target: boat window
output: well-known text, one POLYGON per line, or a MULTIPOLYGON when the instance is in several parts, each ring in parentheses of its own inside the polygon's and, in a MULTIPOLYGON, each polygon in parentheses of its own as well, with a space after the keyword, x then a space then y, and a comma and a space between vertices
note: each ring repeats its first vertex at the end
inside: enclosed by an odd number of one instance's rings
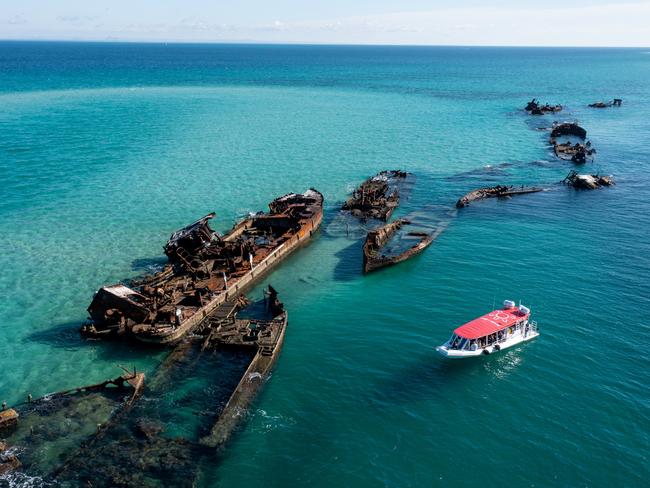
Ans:
POLYGON ((464 338, 463 338, 462 339, 458 347, 461 350, 465 349, 466 344, 467 346, 468 340, 464 338))

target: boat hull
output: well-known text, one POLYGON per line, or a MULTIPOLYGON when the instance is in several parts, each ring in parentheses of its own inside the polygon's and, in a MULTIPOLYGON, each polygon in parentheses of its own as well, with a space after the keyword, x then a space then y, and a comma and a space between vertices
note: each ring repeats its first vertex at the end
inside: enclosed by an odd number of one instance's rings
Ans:
POLYGON ((448 359, 464 359, 496 353, 530 340, 531 340, 539 336, 539 331, 533 330, 524 335, 518 335, 497 344, 491 345, 484 348, 479 348, 475 350, 456 350, 448 348, 448 343, 441 346, 436 347, 436 350, 439 354, 448 359))

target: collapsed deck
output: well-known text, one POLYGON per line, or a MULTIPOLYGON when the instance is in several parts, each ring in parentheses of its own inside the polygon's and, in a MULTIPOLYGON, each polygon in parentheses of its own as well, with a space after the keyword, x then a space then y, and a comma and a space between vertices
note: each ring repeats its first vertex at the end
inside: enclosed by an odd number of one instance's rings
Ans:
POLYGON ((578 174, 576 171, 572 170, 562 182, 577 189, 588 189, 590 190, 599 188, 605 186, 612 186, 615 184, 611 176, 605 176, 585 174, 578 174))
POLYGON ((269 320, 233 317, 229 319, 211 323, 211 331, 203 343, 203 349, 215 349, 227 347, 244 348, 253 348, 256 352, 252 360, 209 433, 200 440, 201 444, 210 447, 218 447, 223 445, 229 438, 239 423, 245 416, 248 408, 268 376, 281 351, 288 321, 288 314, 278 300, 275 291, 270 286, 269 305, 274 318, 269 320))
POLYGON ((351 197, 342 205, 342 210, 348 211, 353 215, 365 219, 369 218, 386 221, 392 214, 399 204, 400 198, 400 184, 405 181, 409 173, 399 170, 393 170, 389 171, 383 171, 363 182, 359 187, 355 189, 351 197))
POLYGON ((551 105, 547 103, 542 105, 534 98, 530 101, 529 101, 524 109, 532 115, 542 115, 546 113, 552 113, 561 111, 564 108, 559 104, 555 105, 551 105))
POLYGON ((270 213, 259 213, 236 224, 228 234, 221 236, 211 229, 208 222, 215 214, 210 214, 173 234, 164 249, 170 262, 162 271, 130 286, 120 284, 103 287, 98 291, 88 309, 91 321, 81 331, 91 337, 132 336, 139 340, 155 344, 169 344, 177 341, 194 329, 219 307, 238 298, 244 290, 251 286, 292 252, 308 241, 321 224, 323 209, 323 195, 312 189, 302 194, 289 194, 270 202, 270 213))

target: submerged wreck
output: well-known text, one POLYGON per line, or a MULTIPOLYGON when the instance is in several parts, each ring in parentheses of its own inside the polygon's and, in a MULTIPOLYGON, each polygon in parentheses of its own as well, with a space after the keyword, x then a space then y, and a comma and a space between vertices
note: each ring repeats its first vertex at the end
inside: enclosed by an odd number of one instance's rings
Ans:
POLYGON ((114 423, 119 421, 120 416, 129 410, 142 393, 144 386, 144 373, 126 371, 121 376, 94 384, 50 394, 38 399, 32 399, 29 395, 27 401, 9 409, 5 408, 0 412, 0 435, 4 440, 0 444, 0 474, 21 469, 42 477, 49 477, 53 475, 61 462, 65 463, 72 457, 75 449, 81 444, 91 442, 114 423), (58 458, 51 456, 43 456, 43 452, 58 454, 58 458))
POLYGON ((395 209, 399 204, 400 198, 400 192, 399 185, 407 179, 409 173, 399 170, 392 170, 390 171, 383 171, 365 181, 354 191, 352 195, 342 206, 342 210, 349 211, 352 215, 366 219, 368 218, 386 221, 392 214, 395 209))
POLYGON ((239 424, 246 418, 249 406, 266 380, 281 351, 285 334, 288 316, 274 289, 270 285, 263 301, 251 303, 239 313, 225 313, 221 307, 210 315, 191 336, 174 347, 154 373, 144 397, 120 422, 113 422, 103 435, 83 444, 69 461, 58 467, 52 478, 64 485, 110 487, 173 486, 194 487, 203 466, 214 465, 219 462, 222 449, 239 424))
POLYGON ((227 320, 214 321, 210 323, 210 332, 204 340, 202 349, 243 348, 252 349, 256 352, 249 365, 209 433, 200 440, 201 445, 212 447, 223 446, 238 424, 245 416, 247 409, 262 385, 266 380, 281 351, 288 321, 288 314, 277 297, 277 293, 269 284, 268 301, 268 308, 273 318, 267 320, 233 317, 227 320))
POLYGON ((466 206, 475 201, 490 198, 504 198, 543 191, 543 188, 533 187, 520 187, 497 185, 498 186, 477 189, 470 192, 459 199, 456 203, 456 208, 461 208, 466 206))
POLYGON ((226 235, 221 236, 210 228, 209 221, 215 214, 210 214, 173 233, 165 247, 169 262, 161 272, 129 285, 119 284, 102 287, 95 295, 88 309, 91 318, 82 328, 82 333, 90 337, 99 338, 126 335, 148 343, 159 344, 174 343, 194 329, 221 306, 233 308, 243 290, 252 285, 298 247, 307 242, 321 224, 323 211, 323 195, 311 188, 303 194, 289 194, 274 200, 269 204, 270 212, 256 214, 239 222, 226 235))
POLYGON ((591 147, 591 142, 587 141, 585 144, 579 143, 572 144, 571 142, 559 143, 556 142, 553 146, 553 149, 556 156, 561 159, 570 161, 578 164, 582 164, 586 163, 588 157, 589 157, 596 153, 595 149, 591 147))
POLYGON ((583 128, 577 123, 573 122, 565 122, 561 123, 554 123, 552 127, 550 138, 553 145, 554 141, 559 137, 564 136, 573 136, 577 137, 581 139, 585 139, 587 135, 587 131, 583 128))
POLYGON ((588 106, 592 108, 606 108, 614 106, 616 106, 620 107, 622 104, 622 99, 621 99, 616 98, 608 102, 605 102, 601 101, 590 104, 588 106))
POLYGON ((542 115, 546 113, 552 113, 561 111, 563 109, 562 105, 551 105, 547 103, 541 106, 538 101, 534 98, 530 101, 529 101, 525 107, 525 110, 533 115, 542 115))
POLYGON ((442 230, 442 228, 435 232, 407 232, 404 237, 416 240, 405 249, 395 254, 385 253, 385 246, 402 227, 411 225, 411 221, 405 218, 402 218, 371 231, 367 235, 363 248, 363 262, 364 272, 368 273, 387 266, 397 264, 406 260, 420 253, 428 247, 432 243, 442 230))
POLYGON ((561 159, 571 161, 578 164, 586 163, 587 158, 597 152, 592 146, 590 141, 582 142, 574 142, 567 140, 559 143, 558 138, 563 137, 576 137, 585 141, 588 132, 578 124, 570 122, 564 123, 555 123, 552 128, 549 141, 553 148, 555 155, 561 159))
POLYGON ((605 186, 611 186, 615 184, 611 176, 604 176, 585 174, 578 174, 576 171, 572 170, 562 182, 577 189, 596 189, 605 186))

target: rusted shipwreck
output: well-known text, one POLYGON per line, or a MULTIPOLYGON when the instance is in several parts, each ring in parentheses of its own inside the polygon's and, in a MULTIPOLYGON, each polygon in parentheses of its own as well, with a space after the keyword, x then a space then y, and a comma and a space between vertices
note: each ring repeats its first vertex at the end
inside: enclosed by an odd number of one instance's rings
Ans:
POLYGON ((534 98, 530 101, 529 101, 525 107, 525 110, 533 115, 542 115, 546 113, 552 113, 561 111, 563 109, 562 105, 557 104, 555 105, 551 105, 547 103, 541 106, 538 101, 534 98))
POLYGON ((113 422, 117 422, 121 415, 129 410, 142 393, 144 386, 145 374, 137 371, 130 372, 125 370, 125 373, 113 379, 90 385, 50 394, 34 400, 29 396, 27 401, 12 408, 3 407, 0 413, 0 436, 4 439, 0 444, 0 474, 20 469, 28 470, 31 474, 45 477, 51 475, 57 469, 57 460, 42 456, 42 452, 59 453, 63 460, 69 458, 79 444, 91 442, 93 438, 101 435, 113 422))
POLYGON ((385 221, 390 217, 395 209, 399 205, 400 197, 400 183, 404 182, 409 175, 409 173, 399 170, 392 170, 388 171, 383 171, 363 182, 359 187, 355 189, 351 197, 342 205, 342 210, 348 211, 354 216, 366 219, 375 219, 385 221))
POLYGON ((218 464, 225 443, 247 415, 251 403, 268 378, 274 364, 280 354, 288 321, 288 315, 275 290, 270 285, 263 300, 251 303, 239 313, 226 313, 220 307, 190 335, 174 347, 153 374, 143 401, 138 403, 121 422, 115 423, 100 437, 78 449, 71 460, 58 468, 52 477, 65 486, 129 486, 164 486, 194 487, 202 466, 218 464), (190 415, 184 408, 177 408, 180 404, 191 405, 190 415))
POLYGON ((412 222, 406 218, 402 218, 373 230, 368 233, 363 248, 363 264, 364 272, 368 273, 381 268, 392 265, 397 264, 417 255, 426 249, 432 243, 442 230, 442 227, 438 231, 430 232, 421 232, 415 231, 406 233, 404 238, 416 240, 405 249, 393 254, 386 252, 385 247, 398 231, 404 227, 411 225, 412 222))
POLYGON ((589 104, 588 106, 592 108, 606 108, 614 106, 620 107, 622 104, 622 99, 616 98, 612 100, 607 102, 600 101, 593 103, 589 104))
POLYGON ((591 145, 591 141, 587 141, 586 143, 573 143, 569 142, 561 143, 556 142, 553 146, 554 153, 558 158, 580 164, 585 164, 588 158, 597 152, 591 145))
POLYGON ((539 192, 544 190, 543 188, 535 187, 521 187, 498 185, 496 186, 477 189, 466 194, 456 202, 456 207, 461 208, 466 206, 475 201, 490 198, 508 198, 513 196, 539 192))
POLYGON ((580 164, 585 163, 588 157, 592 156, 596 151, 592 146, 590 141, 582 142, 573 142, 567 139, 563 142, 559 142, 558 138, 565 137, 575 137, 585 141, 588 132, 576 122, 565 122, 563 123, 555 123, 552 128, 549 141, 554 150, 554 154, 561 159, 570 161, 580 164))
POLYGON ((194 329, 220 306, 231 307, 236 302, 243 290, 251 286, 293 251, 308 241, 321 224, 323 211, 323 195, 311 188, 303 194, 289 194, 274 200, 269 204, 270 212, 256 214, 239 222, 226 235, 221 236, 210 228, 209 221, 215 214, 210 214, 174 233, 164 248, 169 262, 162 271, 139 281, 102 287, 95 295, 88 309, 91 318, 82 328, 82 333, 91 337, 131 336, 142 341, 155 344, 169 344, 177 341, 194 329))
POLYGON ((202 349, 238 348, 248 348, 256 351, 252 360, 209 433, 200 440, 201 445, 212 447, 222 446, 228 439, 240 421, 244 418, 248 408, 260 388, 267 378, 281 351, 288 321, 288 314, 283 305, 277 298, 277 293, 269 284, 268 291, 268 306, 273 318, 267 320, 248 318, 240 318, 236 315, 224 320, 210 321, 210 332, 204 340, 202 349))
POLYGON ((613 178, 610 176, 605 176, 585 174, 579 174, 573 169, 562 182, 577 189, 596 189, 605 186, 611 186, 615 184, 613 178))
POLYGON ((552 144, 558 137, 565 136, 573 136, 577 137, 581 139, 585 139, 587 135, 587 131, 576 122, 565 122, 559 123, 555 122, 552 127, 550 137, 552 144))

